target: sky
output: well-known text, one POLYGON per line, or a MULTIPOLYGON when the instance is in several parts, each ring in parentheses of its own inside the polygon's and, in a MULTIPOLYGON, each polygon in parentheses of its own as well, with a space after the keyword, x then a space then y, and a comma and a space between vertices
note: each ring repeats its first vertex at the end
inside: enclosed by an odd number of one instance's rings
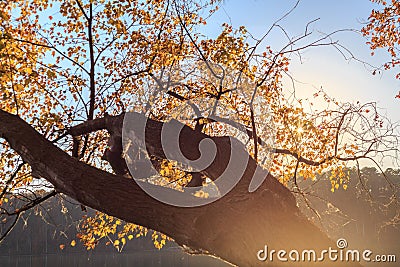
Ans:
MULTIPOLYGON (((343 102, 365 102, 374 101, 382 108, 381 112, 386 115, 394 122, 400 121, 400 100, 394 98, 400 90, 400 81, 395 79, 396 71, 400 72, 400 68, 372 75, 371 70, 355 60, 346 61, 339 52, 331 46, 309 48, 302 53, 301 62, 298 57, 293 57, 289 69, 292 76, 295 80, 296 96, 302 98, 310 98, 321 86, 331 97, 343 102)), ((313 37, 317 38, 324 34, 343 29, 354 29, 359 31, 363 26, 373 8, 379 7, 368 0, 301 0, 293 12, 279 23, 290 36, 297 36, 303 33, 308 22, 316 19, 320 19, 308 27, 314 32, 313 37)), ((270 28, 272 24, 286 13, 295 5, 296 1, 292 0, 279 1, 275 0, 225 0, 216 14, 209 19, 207 27, 202 32, 205 36, 214 37, 220 30, 221 23, 231 22, 235 28, 244 25, 253 36, 260 37, 270 28)), ((352 52, 357 59, 375 66, 379 66, 389 59, 385 51, 377 51, 375 56, 371 56, 371 51, 366 43, 367 39, 357 32, 353 31, 348 31, 333 35, 333 40, 337 41, 352 52)), ((264 45, 271 45, 272 48, 279 49, 288 42, 283 33, 276 27, 267 38, 264 45)), ((292 86, 288 78, 285 86, 292 86)))

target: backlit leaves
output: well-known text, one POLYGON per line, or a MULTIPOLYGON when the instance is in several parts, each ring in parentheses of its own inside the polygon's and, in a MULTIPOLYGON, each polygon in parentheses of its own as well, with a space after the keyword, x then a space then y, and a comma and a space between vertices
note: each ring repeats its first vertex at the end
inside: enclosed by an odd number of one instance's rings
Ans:
MULTIPOLYGON (((376 10, 372 10, 368 20, 368 24, 362 29, 362 33, 370 38, 368 42, 374 55, 374 51, 380 48, 383 48, 387 50, 392 59, 391 62, 384 63, 384 68, 387 69, 397 66, 400 62, 399 56, 400 34, 400 1, 396 0, 383 1, 381 0, 372 0, 380 5, 380 9, 376 10)), ((397 74, 396 78, 400 78, 400 74, 397 74)))
MULTIPOLYGON (((307 109, 313 102, 290 97, 283 85, 283 79, 288 73, 294 43, 277 52, 269 46, 254 45, 254 39, 243 25, 236 29, 225 22, 215 38, 204 36, 202 29, 210 14, 216 13, 218 1, 200 1, 156 0, 140 1, 76 0, 0 1, 0 108, 18 115, 35 127, 38 131, 66 152, 71 153, 72 144, 70 136, 64 136, 66 129, 85 121, 132 110, 144 113, 153 119, 164 121, 175 118, 193 128, 202 124, 201 131, 212 136, 234 136, 243 142, 249 154, 287 186, 292 187, 299 177, 314 180, 317 173, 328 171, 331 175, 332 191, 347 187, 348 175, 344 170, 348 161, 379 151, 376 145, 385 137, 377 129, 387 130, 373 103, 362 105, 344 104, 329 98, 322 90, 314 95, 329 107, 321 111, 307 109), (226 121, 216 122, 206 117, 221 116, 226 121)), ((93 249, 101 240, 121 250, 129 240, 147 235, 148 230, 141 226, 126 223, 100 212, 82 219, 77 238, 89 249, 93 249)), ((0 179, 1 203, 12 202, 12 193, 19 189, 28 187, 43 180, 34 176, 28 166, 19 167, 20 159, 5 143, 0 146, 0 179)), ((373 12, 364 33, 372 34, 371 45, 373 49, 386 46, 394 59, 390 66, 397 64, 398 28, 391 26, 398 22, 398 1, 392 1, 393 8, 373 12)), ((157 175, 151 177, 156 184, 180 190, 193 178, 187 167, 168 160, 157 159, 157 175)), ((84 135, 84 150, 79 157, 80 161, 111 172, 110 166, 101 158, 106 148, 109 134, 103 130, 84 135)), ((164 234, 153 232, 152 237, 155 246, 160 249, 168 239, 164 234)), ((198 191, 195 196, 208 197, 208 192, 198 191)), ((74 239, 69 245, 76 244, 74 239)))
MULTIPOLYGON (((91 217, 85 216, 80 225, 80 230, 77 235, 77 237, 84 245, 88 250, 93 249, 100 241, 105 240, 107 245, 113 245, 118 251, 122 250, 128 240, 132 240, 134 238, 139 238, 147 235, 148 231, 146 228, 134 224, 122 222, 122 221, 111 216, 98 212, 96 212, 95 216, 91 217)), ((168 238, 164 234, 153 232, 152 237, 155 247, 159 249, 163 246, 168 238)))

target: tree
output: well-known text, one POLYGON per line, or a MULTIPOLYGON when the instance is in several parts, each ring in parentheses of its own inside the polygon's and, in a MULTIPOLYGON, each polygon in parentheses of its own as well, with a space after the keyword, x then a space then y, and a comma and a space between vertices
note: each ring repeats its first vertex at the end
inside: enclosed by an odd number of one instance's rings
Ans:
MULTIPOLYGON (((342 47, 330 39, 337 32, 317 37, 306 26, 302 35, 288 39, 288 44, 278 51, 262 47, 270 31, 275 28, 282 29, 278 20, 263 37, 258 39, 247 32, 245 26, 234 30, 230 24, 224 24, 218 37, 210 39, 200 35, 201 25, 206 23, 207 17, 218 9, 217 2, 177 1, 19 1, 0 3, 2 20, 0 45, 2 61, 1 70, 0 137, 6 140, 2 143, 1 214, 6 235, 23 212, 54 196, 66 195, 101 212, 83 220, 79 237, 88 248, 93 248, 101 240, 114 235, 113 245, 120 248, 132 234, 141 235, 148 228, 162 233, 152 235, 157 247, 162 247, 167 235, 190 252, 214 255, 239 266, 255 266, 265 264, 257 259, 257 252, 267 244, 271 248, 302 251, 311 247, 318 251, 336 246, 318 227, 301 213, 294 196, 307 197, 298 186, 298 178, 315 179, 317 173, 328 169, 331 173, 332 191, 346 188, 348 177, 344 170, 347 163, 367 159, 377 163, 375 155, 391 155, 398 152, 396 128, 379 114, 374 103, 359 104, 341 103, 330 98, 321 90, 314 97, 320 97, 335 108, 311 113, 302 108, 305 101, 289 99, 282 87, 282 77, 288 74, 289 58, 309 47, 328 45, 342 47), (143 187, 178 199, 193 186, 197 191, 191 196, 197 200, 212 198, 207 188, 214 187, 220 194, 225 188, 217 181, 228 169, 235 185, 211 203, 194 207, 180 207, 161 202, 146 193, 143 187), (162 132, 169 127, 180 130, 178 141, 179 149, 166 151, 162 132), (200 168, 193 163, 207 151, 201 148, 211 141, 215 156, 207 166, 200 168), (232 159, 238 159, 245 166, 231 166, 232 159), (133 118, 133 126, 125 125, 126 117, 133 118), (135 127, 141 122, 146 122, 142 131, 135 127), (135 137, 126 139, 123 131, 135 137)), ((319 264, 330 266, 329 262, 319 264)))
MULTIPOLYGON (((364 35, 370 37, 370 41, 368 43, 373 51, 380 48, 386 48, 391 57, 391 61, 386 63, 383 65, 384 69, 388 69, 394 67, 400 63, 398 55, 399 51, 400 39, 399 25, 400 21, 400 2, 396 0, 387 1, 379 0, 371 0, 372 2, 376 2, 382 6, 382 10, 372 10, 368 23, 362 30, 364 35)), ((400 78, 400 74, 397 74, 396 78, 400 78)), ((395 98, 400 98, 400 93, 395 98)))

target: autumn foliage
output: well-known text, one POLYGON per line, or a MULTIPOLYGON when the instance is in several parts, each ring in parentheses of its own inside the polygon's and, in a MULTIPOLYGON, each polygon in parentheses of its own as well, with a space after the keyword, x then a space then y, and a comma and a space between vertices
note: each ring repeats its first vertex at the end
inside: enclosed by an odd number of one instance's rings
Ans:
MULTIPOLYGON (((368 20, 368 24, 361 30, 363 34, 369 37, 368 43, 373 51, 372 54, 374 54, 374 50, 381 48, 386 49, 391 57, 391 61, 386 63, 383 65, 384 69, 392 68, 400 64, 399 52, 400 38, 400 1, 396 0, 385 1, 381 0, 371 0, 379 5, 379 9, 375 10, 372 10, 368 20)), ((397 74, 396 78, 400 79, 400 74, 397 74)), ((400 98, 400 93, 395 98, 400 98)))
MULTIPOLYGON (((349 176, 345 170, 348 165, 387 151, 384 145, 391 142, 387 121, 379 115, 375 103, 360 104, 342 103, 329 97, 323 90, 316 92, 312 100, 299 100, 291 97, 283 85, 283 79, 290 76, 290 61, 295 52, 308 47, 295 48, 296 42, 308 38, 309 34, 293 40, 280 50, 275 50, 252 37, 243 25, 237 29, 226 23, 221 25, 219 34, 212 38, 201 33, 209 17, 218 10, 218 1, 109 1, 105 0, 83 1, 14 0, 0 2, 0 109, 21 117, 55 145, 86 164, 112 172, 112 166, 102 158, 109 145, 110 134, 103 130, 74 136, 71 129, 85 122, 129 111, 140 112, 155 120, 164 122, 174 118, 194 128, 203 118, 201 132, 211 136, 235 136, 244 143, 249 154, 283 184, 299 194, 298 179, 316 179, 316 173, 330 172, 331 191, 346 190, 349 176), (328 107, 321 111, 311 108, 314 101, 320 101, 328 107), (211 115, 230 119, 220 122, 206 120, 211 115)), ((38 199, 26 199, 21 192, 41 190, 42 194, 53 191, 53 186, 37 176, 3 140, 0 152, 0 206, 20 198, 29 206, 38 199)), ((122 221, 99 211, 93 216, 84 216, 78 226, 80 231, 77 237, 90 250, 103 240, 121 250, 128 240, 148 234, 145 227, 122 221)), ((400 4, 395 0, 390 7, 382 1, 377 1, 386 6, 383 12, 373 11, 364 33, 371 35, 371 48, 387 47, 393 59, 388 68, 399 64, 397 46, 400 42, 398 28, 400 4)), ((152 178, 153 183, 181 190, 193 178, 188 171, 183 171, 178 163, 158 158, 153 158, 159 174, 152 178)), ((7 205, 1 214, 4 223, 20 213, 21 207, 7 205)), ((151 232, 155 247, 160 248, 166 243, 167 235, 151 232)), ((315 46, 330 41, 327 37, 311 43, 315 46)), ((204 184, 213 182, 203 177, 204 184)), ((208 197, 200 192, 198 197, 208 197)))

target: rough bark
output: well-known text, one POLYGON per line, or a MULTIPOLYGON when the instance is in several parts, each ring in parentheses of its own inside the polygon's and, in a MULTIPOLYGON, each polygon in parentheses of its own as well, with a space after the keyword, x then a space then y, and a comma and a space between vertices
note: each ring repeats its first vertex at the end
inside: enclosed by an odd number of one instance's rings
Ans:
MULTIPOLYGON (((165 233, 181 245, 196 251, 211 254, 238 266, 282 266, 281 262, 262 262, 257 259, 257 252, 266 245, 271 249, 285 249, 289 251, 293 249, 313 249, 317 252, 330 247, 336 248, 335 244, 300 212, 291 193, 274 178, 270 174, 256 191, 249 193, 248 188, 251 177, 257 166, 255 161, 250 158, 244 175, 235 188, 222 198, 205 206, 190 208, 181 208, 164 204, 147 195, 136 182, 123 176, 114 175, 90 166, 70 156, 45 138, 19 117, 0 110, 0 137, 5 139, 10 145, 32 168, 35 175, 44 178, 54 185, 57 192, 64 193, 85 205, 132 223, 138 224, 165 233)), ((225 137, 212 138, 217 145, 217 158, 206 170, 207 176, 218 177, 229 159, 226 152, 229 146, 225 137)), ((181 144, 183 152, 187 157, 196 158, 199 152, 197 146, 200 141, 208 136, 185 127, 181 135, 181 144)), ((161 123, 150 119, 146 129, 146 143, 149 153, 160 157, 164 157, 160 143, 161 123)), ((93 131, 110 127, 115 131, 122 126, 123 115, 89 122, 93 131)), ((335 263, 334 266, 360 266, 354 263, 335 263)), ((332 266, 332 262, 326 261, 317 265, 332 266)), ((296 265, 297 266, 314 266, 310 262, 296 265)), ((73 129, 75 135, 79 135, 79 127, 73 129)), ((159 188, 159 190, 171 190, 171 193, 180 193, 166 188, 159 188)), ((292 262, 284 265, 294 265, 292 262)))

